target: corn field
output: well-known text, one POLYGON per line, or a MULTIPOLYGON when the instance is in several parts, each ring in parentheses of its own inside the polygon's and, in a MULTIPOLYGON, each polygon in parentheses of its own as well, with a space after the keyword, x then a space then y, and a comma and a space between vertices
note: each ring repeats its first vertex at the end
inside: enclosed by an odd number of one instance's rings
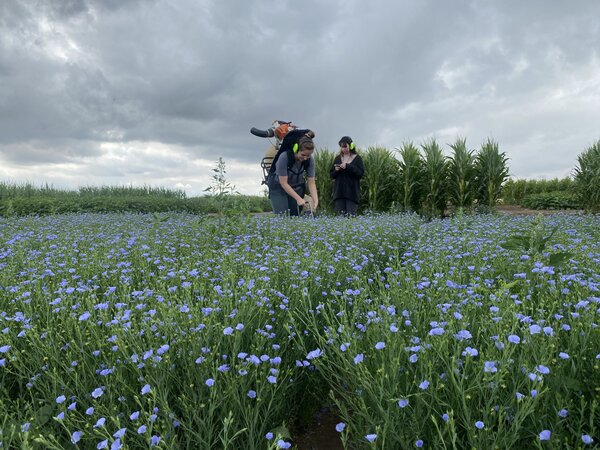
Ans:
MULTIPOLYGON (((451 156, 445 155, 443 148, 435 139, 431 139, 418 146, 411 142, 405 142, 395 153, 384 147, 369 147, 361 153, 365 167, 365 174, 361 182, 361 194, 360 211, 394 211, 415 212, 431 218, 442 216, 449 210, 473 211, 476 207, 487 211, 492 210, 500 198, 503 186, 507 182, 509 169, 506 154, 500 151, 497 143, 488 139, 478 152, 468 149, 466 139, 458 139, 449 146, 452 151, 451 156)), ((332 202, 331 197, 332 190, 329 174, 334 155, 326 149, 316 152, 316 174, 321 208, 326 211, 330 211, 332 202)))
POLYGON ((578 165, 574 170, 575 189, 581 200, 582 205, 586 211, 596 212, 600 211, 600 140, 599 140, 579 155, 577 159, 578 165))

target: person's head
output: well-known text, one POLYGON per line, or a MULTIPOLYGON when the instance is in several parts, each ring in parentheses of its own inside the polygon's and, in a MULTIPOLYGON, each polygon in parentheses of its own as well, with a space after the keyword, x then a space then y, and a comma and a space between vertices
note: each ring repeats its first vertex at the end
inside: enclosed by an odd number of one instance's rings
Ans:
POLYGON ((298 142, 298 150, 295 154, 295 159, 302 162, 310 159, 314 151, 315 147, 314 143, 310 137, 306 136, 302 136, 298 142))
POLYGON ((355 154, 356 152, 355 146, 350 136, 344 136, 340 139, 339 143, 340 149, 340 153, 343 154, 351 153, 355 154))

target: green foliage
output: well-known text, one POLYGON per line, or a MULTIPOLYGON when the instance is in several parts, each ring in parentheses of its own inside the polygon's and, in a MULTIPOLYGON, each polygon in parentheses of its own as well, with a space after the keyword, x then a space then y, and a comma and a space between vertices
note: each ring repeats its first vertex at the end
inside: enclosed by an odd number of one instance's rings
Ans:
POLYGON ((0 216, 8 217, 13 216, 42 215, 87 212, 92 213, 123 212, 151 213, 162 212, 185 212, 197 214, 216 213, 254 213, 270 211, 271 207, 267 198, 262 196, 251 196, 233 195, 221 197, 211 196, 183 198, 182 199, 144 196, 140 197, 118 197, 101 196, 67 197, 59 195, 58 197, 22 197, 0 200, 0 216))
POLYGON ((368 209, 374 211, 387 211, 397 198, 398 162, 393 155, 387 148, 379 147, 368 147, 367 151, 361 155, 365 168, 365 172, 361 181, 361 205, 363 209, 368 209))
POLYGON ((560 267, 567 262, 569 258, 573 257, 573 253, 561 250, 548 252, 548 248, 551 241, 559 229, 558 225, 548 227, 544 218, 540 215, 531 222, 528 228, 510 236, 505 242, 500 244, 504 249, 517 251, 519 256, 528 255, 531 259, 533 263, 542 259, 550 266, 555 268, 560 267))
POLYGON ((402 206, 399 210, 407 212, 416 212, 420 211, 420 205, 422 193, 423 165, 418 148, 411 142, 405 142, 399 150, 401 158, 399 164, 399 187, 400 199, 398 203, 402 206))
POLYGON ((222 197, 230 195, 237 193, 235 186, 230 183, 227 179, 226 174, 226 162, 220 157, 216 164, 216 167, 212 169, 213 173, 212 177, 213 183, 212 185, 204 189, 204 192, 207 192, 218 197, 222 197))
POLYGON ((30 183, 20 183, 0 182, 0 200, 22 198, 54 198, 69 199, 81 197, 145 197, 175 199, 186 199, 185 191, 176 189, 169 189, 161 187, 143 186, 91 186, 86 186, 80 187, 76 190, 58 189, 46 184, 37 187, 30 183))
POLYGON ((72 448, 73 432, 83 430, 78 448, 97 448, 102 441, 114 442, 117 430, 125 431, 124 448, 151 448, 150 436, 160 437, 160 449, 230 448, 275 450, 278 438, 294 439, 296 419, 310 416, 319 405, 333 405, 345 429, 340 436, 345 448, 401 449, 418 447, 421 439, 427 448, 582 448, 582 435, 599 436, 600 410, 598 401, 597 252, 600 231, 595 216, 512 217, 472 215, 426 222, 415 215, 376 214, 353 218, 326 217, 303 221, 278 217, 235 217, 230 220, 186 214, 151 214, 93 214, 1 219, 0 232, 3 242, 0 277, 3 332, 0 336, 0 436, 4 448, 72 448), (539 432, 552 429, 551 441, 540 442, 539 432), (376 433, 372 446, 364 438, 376 433), (93 426, 105 417, 105 426, 93 426))
POLYGON ((508 159, 504 152, 500 153, 498 145, 499 144, 489 138, 482 146, 480 151, 477 155, 475 161, 475 177, 477 189, 476 194, 476 198, 478 202, 478 207, 488 211, 493 210, 501 194, 503 185, 508 178, 508 159))
POLYGON ((574 187, 575 185, 573 178, 566 177, 562 179, 554 178, 549 180, 541 179, 535 179, 531 180, 523 179, 515 179, 511 178, 507 180, 502 189, 502 197, 504 204, 523 205, 525 198, 534 194, 543 194, 552 192, 575 193, 574 187))
POLYGON ((319 197, 319 209, 322 211, 331 211, 333 208, 333 197, 332 199, 333 182, 329 173, 336 155, 325 147, 315 151, 314 155, 316 174, 315 180, 319 197))
POLYGON ((527 208, 534 209, 553 209, 557 210, 561 209, 577 209, 581 208, 581 202, 577 194, 563 191, 555 191, 551 192, 546 192, 535 194, 526 195, 521 202, 521 205, 527 208))
POLYGON ((575 188, 581 199, 583 207, 587 211, 591 211, 596 212, 600 211, 600 140, 584 151, 577 157, 578 165, 574 170, 575 188))
POLYGON ((471 209, 475 197, 476 188, 475 181, 475 160, 474 151, 467 148, 466 142, 465 138, 458 138, 454 144, 449 144, 454 154, 449 158, 448 185, 449 201, 454 208, 465 209, 471 209))
POLYGON ((423 152, 422 162, 423 172, 423 211, 428 217, 443 216, 447 201, 447 188, 448 162, 439 145, 433 138, 421 145, 423 152))

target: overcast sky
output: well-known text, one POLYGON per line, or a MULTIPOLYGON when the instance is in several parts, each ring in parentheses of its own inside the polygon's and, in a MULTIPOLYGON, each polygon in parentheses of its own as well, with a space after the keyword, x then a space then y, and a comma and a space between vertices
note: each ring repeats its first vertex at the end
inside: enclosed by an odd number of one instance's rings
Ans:
POLYGON ((376 145, 392 149, 409 140, 418 145, 433 137, 451 154, 447 145, 464 136, 469 147, 477 150, 489 136, 510 159, 510 174, 517 178, 567 177, 577 163, 576 156, 600 138, 600 1, 518 0, 435 1, 431 0, 262 0, 0 0, 0 181, 46 183, 62 188, 96 185, 141 185, 185 189, 188 195, 199 195, 210 184, 211 170, 220 156, 226 161, 229 179, 241 193, 262 193, 260 162, 269 141, 250 135, 250 127, 268 128, 275 119, 289 120, 316 132, 316 146, 336 150, 339 137, 350 134, 360 149, 376 145))

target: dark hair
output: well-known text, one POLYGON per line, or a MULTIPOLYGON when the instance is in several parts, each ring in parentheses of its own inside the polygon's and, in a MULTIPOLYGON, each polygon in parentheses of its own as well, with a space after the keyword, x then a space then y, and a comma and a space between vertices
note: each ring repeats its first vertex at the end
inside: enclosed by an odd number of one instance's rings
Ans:
POLYGON ((298 151, 307 150, 313 151, 315 149, 315 145, 313 141, 310 137, 306 136, 302 136, 298 141, 298 151))
POLYGON ((343 136, 340 140, 338 145, 339 145, 341 148, 342 144, 347 144, 351 153, 355 154, 357 153, 355 148, 351 148, 351 145, 353 142, 352 138, 348 136, 343 136))

